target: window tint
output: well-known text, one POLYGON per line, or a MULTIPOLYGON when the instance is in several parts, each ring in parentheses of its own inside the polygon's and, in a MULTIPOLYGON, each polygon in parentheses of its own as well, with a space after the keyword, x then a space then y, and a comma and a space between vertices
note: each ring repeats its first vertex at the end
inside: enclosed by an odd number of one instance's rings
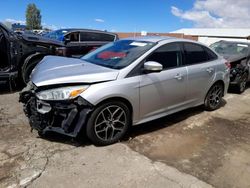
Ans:
POLYGON ((163 65, 163 69, 171 68, 180 65, 181 57, 181 49, 179 45, 180 44, 174 43, 170 44, 167 44, 159 48, 145 60, 148 61, 155 61, 163 65))
POLYGON ((204 48, 206 52, 208 57, 208 61, 211 61, 217 59, 217 56, 213 51, 206 47, 204 47, 204 48))
POLYGON ((128 66, 141 56, 143 54, 153 47, 156 44, 152 42, 143 41, 129 40, 120 40, 115 42, 109 43, 89 53, 81 58, 82 59, 88 62, 98 65, 114 69, 121 69, 128 66))
POLYGON ((185 64, 191 65, 189 64, 195 64, 207 61, 208 60, 207 55, 207 54, 204 50, 202 46, 196 44, 188 43, 184 43, 184 47, 186 55, 186 60, 185 64))
POLYGON ((81 41, 114 41, 115 37, 116 36, 112 35, 101 33, 84 32, 81 32, 81 41))
POLYGON ((76 32, 68 34, 65 38, 69 39, 71 42, 79 42, 79 32, 76 32))

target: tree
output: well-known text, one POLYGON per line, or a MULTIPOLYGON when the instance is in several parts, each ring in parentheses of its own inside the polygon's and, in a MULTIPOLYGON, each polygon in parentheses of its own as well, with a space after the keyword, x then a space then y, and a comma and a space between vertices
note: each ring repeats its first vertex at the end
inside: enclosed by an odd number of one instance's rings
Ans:
POLYGON ((26 28, 29 30, 38 29, 42 29, 41 23, 41 19, 42 17, 40 13, 40 11, 36 6, 35 4, 31 3, 32 4, 28 4, 26 11, 26 28))

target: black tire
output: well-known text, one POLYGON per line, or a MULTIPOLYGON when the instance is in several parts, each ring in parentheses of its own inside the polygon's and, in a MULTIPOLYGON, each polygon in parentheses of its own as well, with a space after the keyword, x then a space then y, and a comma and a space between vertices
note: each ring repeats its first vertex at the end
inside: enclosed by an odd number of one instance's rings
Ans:
POLYGON ((217 109, 220 108, 222 101, 223 94, 224 90, 223 85, 219 83, 217 83, 213 85, 209 90, 206 96, 204 103, 205 109, 209 111, 212 111, 217 109))
POLYGON ((32 71, 35 67, 42 59, 44 57, 35 57, 37 58, 27 59, 25 60, 24 65, 22 68, 22 81, 25 83, 23 84, 27 84, 30 80, 30 76, 32 72, 32 71))
POLYGON ((236 92, 239 94, 243 93, 245 91, 247 83, 248 77, 248 73, 244 73, 240 81, 236 86, 236 92))
POLYGON ((111 101, 113 102, 109 102, 102 104, 95 109, 88 120, 86 128, 86 132, 87 136, 92 142, 93 144, 101 146, 108 145, 118 142, 119 140, 123 138, 126 133, 127 132, 131 122, 131 116, 130 111, 126 104, 122 102, 116 101, 111 101))

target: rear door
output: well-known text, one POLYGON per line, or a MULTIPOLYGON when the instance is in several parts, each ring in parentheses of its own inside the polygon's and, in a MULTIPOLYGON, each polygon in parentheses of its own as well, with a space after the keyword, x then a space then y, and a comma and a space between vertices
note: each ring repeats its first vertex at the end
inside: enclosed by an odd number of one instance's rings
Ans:
POLYGON ((205 47, 201 45, 193 43, 190 43, 186 42, 188 43, 183 43, 185 58, 184 64, 187 68, 188 74, 187 96, 187 100, 191 103, 193 102, 195 103, 204 100, 206 93, 213 82, 213 80, 215 76, 216 69, 218 62, 214 61, 217 57, 212 51, 205 47), (212 53, 210 54, 207 53, 212 53))
POLYGON ((171 44, 166 44, 159 48, 146 58, 145 62, 150 61, 154 61, 159 63, 163 65, 163 70, 158 73, 153 73, 145 74, 141 75, 140 84, 140 114, 141 118, 150 118, 153 116, 162 116, 162 114, 172 110, 173 111, 185 105, 187 84, 187 72, 186 67, 180 67, 182 59, 181 47, 179 43, 169 43, 171 44))

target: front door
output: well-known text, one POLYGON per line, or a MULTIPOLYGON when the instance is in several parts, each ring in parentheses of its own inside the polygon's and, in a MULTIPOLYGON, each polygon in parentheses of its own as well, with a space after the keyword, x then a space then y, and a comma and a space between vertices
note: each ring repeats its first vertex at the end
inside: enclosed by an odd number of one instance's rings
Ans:
POLYGON ((164 113, 173 112, 179 109, 185 105, 187 84, 187 71, 186 67, 180 67, 182 59, 181 46, 177 43, 170 43, 163 46, 159 48, 148 57, 145 61, 154 61, 159 63, 163 65, 163 71, 157 73, 153 73, 145 74, 141 75, 140 86, 140 115, 142 119, 152 118, 152 117, 156 118, 164 115, 164 113))

